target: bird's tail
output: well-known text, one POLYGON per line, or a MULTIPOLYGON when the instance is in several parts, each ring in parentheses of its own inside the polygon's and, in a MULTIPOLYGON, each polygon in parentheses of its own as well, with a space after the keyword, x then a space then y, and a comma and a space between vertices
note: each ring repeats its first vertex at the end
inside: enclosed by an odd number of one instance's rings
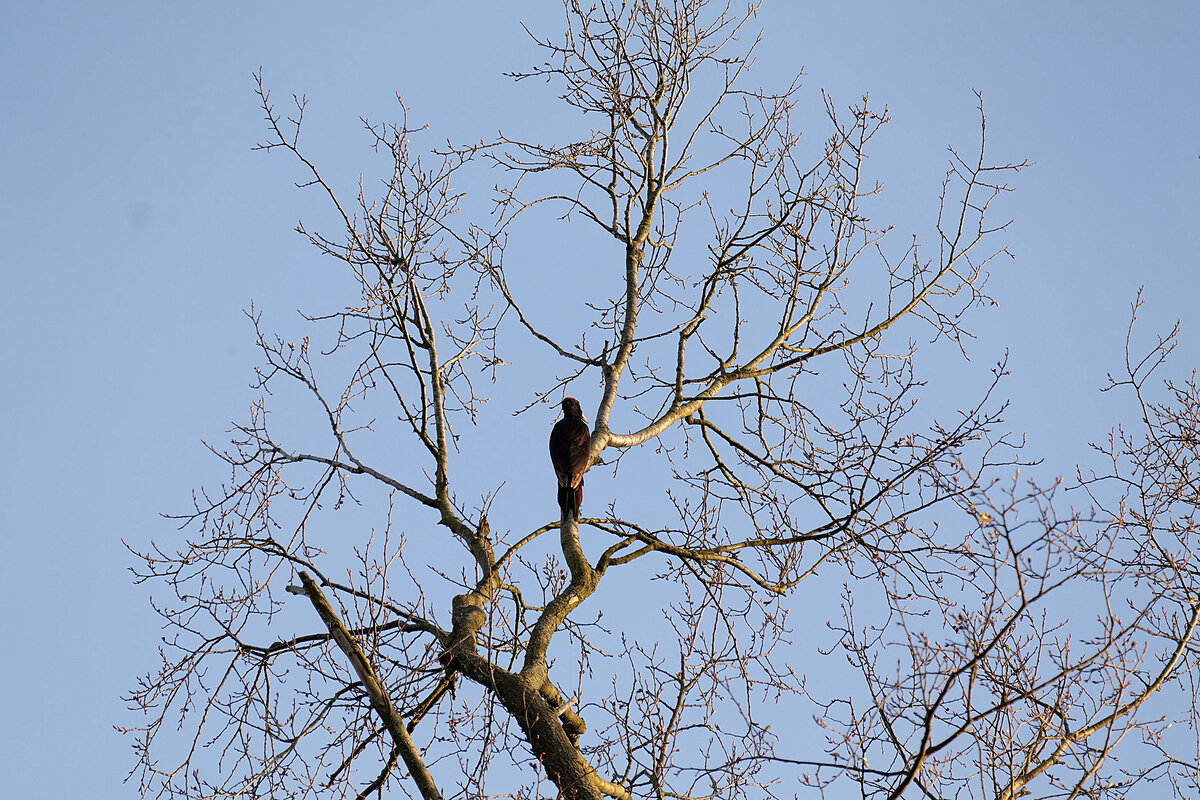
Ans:
POLYGON ((581 480, 577 487, 558 487, 558 492, 557 497, 561 512, 565 516, 569 514, 573 514, 576 520, 580 520, 580 511, 583 495, 583 486, 581 480))

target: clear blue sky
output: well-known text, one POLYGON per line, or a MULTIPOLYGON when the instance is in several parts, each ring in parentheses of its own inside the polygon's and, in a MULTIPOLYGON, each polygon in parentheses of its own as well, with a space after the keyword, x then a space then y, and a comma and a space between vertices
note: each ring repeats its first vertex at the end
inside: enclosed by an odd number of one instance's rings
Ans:
MULTIPOLYGON (((133 797, 121 780, 130 764, 128 745, 110 726, 129 721, 118 697, 154 661, 157 632, 142 589, 130 585, 122 539, 139 544, 176 535, 157 513, 183 508, 193 486, 224 477, 200 439, 220 440, 229 420, 243 417, 255 353, 242 311, 253 299, 270 320, 293 326, 295 308, 317 306, 335 278, 289 229, 321 206, 290 186, 298 173, 283 158, 250 152, 264 131, 250 75, 260 67, 279 99, 298 91, 310 96, 308 142, 327 171, 348 186, 371 160, 357 117, 392 117, 396 91, 439 137, 473 140, 541 115, 553 96, 539 86, 514 85, 500 74, 538 59, 517 21, 548 34, 560 29, 556 2, 348 3, 10 3, 0 16, 0 242, 4 456, 0 470, 0 597, 6 617, 0 675, 0 797, 133 797)), ((1129 302, 1146 285, 1145 332, 1184 320, 1184 344, 1174 371, 1195 365, 1200 325, 1194 310, 1200 288, 1200 3, 768 2, 759 19, 766 32, 752 83, 778 87, 803 66, 810 100, 824 87, 844 105, 866 93, 891 107, 894 119, 871 164, 888 178, 886 216, 926 234, 948 143, 974 147, 974 88, 984 93, 995 158, 1038 162, 1018 178, 1002 212, 1015 220, 1007 241, 1017 260, 996 271, 991 288, 1002 306, 978 317, 977 363, 1012 352, 1012 425, 1063 472, 1115 421, 1115 405, 1096 394, 1107 370, 1119 367, 1129 302)))

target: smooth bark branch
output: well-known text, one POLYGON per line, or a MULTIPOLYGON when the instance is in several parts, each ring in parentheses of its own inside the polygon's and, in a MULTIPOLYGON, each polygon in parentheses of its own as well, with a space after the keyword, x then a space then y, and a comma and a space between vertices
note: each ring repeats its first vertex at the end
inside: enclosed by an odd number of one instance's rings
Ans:
MULTIPOLYGON (((1130 701, 1119 705, 1109 714, 1097 721, 1078 730, 1064 731, 1060 741, 1050 756, 1015 778, 998 796, 998 800, 1014 800, 1022 795, 1022 790, 1034 779, 1060 762, 1072 747, 1097 733, 1114 728, 1116 722, 1134 712, 1153 695, 1159 691, 1173 674, 1193 639, 1200 620, 1200 604, 1194 603, 1184 629, 1179 635, 1178 644, 1157 675, 1145 686, 1139 689, 1130 701)), ((1099 768, 1102 759, 1098 759, 1093 772, 1099 768)))
POLYGON ((560 536, 562 551, 572 577, 567 587, 549 602, 533 627, 526 650, 525 662, 522 673, 527 679, 539 685, 546 679, 546 653, 552 637, 569 614, 594 592, 598 584, 599 577, 587 560, 579 541, 578 520, 571 514, 563 511, 560 522, 560 536))
POLYGON ((299 571, 299 577, 303 586, 303 593, 307 596, 338 645, 347 657, 366 690, 372 705, 389 731, 402 758, 425 800, 441 800, 441 796, 430 774, 424 764, 423 758, 370 663, 361 649, 354 641, 317 584, 306 571, 299 571))
POLYGON ((443 663, 493 693, 511 714, 524 734, 530 748, 564 797, 574 800, 599 800, 601 793, 624 799, 621 788, 600 778, 586 761, 571 738, 573 734, 547 699, 543 688, 527 678, 499 667, 476 652, 475 633, 480 626, 482 614, 468 613, 467 609, 478 611, 468 596, 459 596, 453 645, 443 656, 443 663))

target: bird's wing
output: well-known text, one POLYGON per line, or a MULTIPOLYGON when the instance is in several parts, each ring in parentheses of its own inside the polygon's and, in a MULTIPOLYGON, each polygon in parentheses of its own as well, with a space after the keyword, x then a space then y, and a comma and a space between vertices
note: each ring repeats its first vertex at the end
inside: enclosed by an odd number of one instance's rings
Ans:
POLYGON ((565 486, 576 486, 589 465, 590 457, 590 432, 586 423, 581 420, 571 419, 562 419, 554 426, 550 439, 550 449, 551 459, 560 480, 565 486))

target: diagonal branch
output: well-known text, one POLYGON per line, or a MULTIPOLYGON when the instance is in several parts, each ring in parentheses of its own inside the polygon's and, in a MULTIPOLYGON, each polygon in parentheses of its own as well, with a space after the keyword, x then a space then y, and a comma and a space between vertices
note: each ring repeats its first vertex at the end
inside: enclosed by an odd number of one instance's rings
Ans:
POLYGON ((441 800, 441 796, 417 748, 399 714, 392 704, 374 669, 359 646, 354 641, 317 584, 307 572, 300 570, 299 575, 303 587, 288 586, 290 592, 307 596, 340 648, 347 657, 367 692, 373 707, 384 723, 421 793, 424 800, 441 800))

